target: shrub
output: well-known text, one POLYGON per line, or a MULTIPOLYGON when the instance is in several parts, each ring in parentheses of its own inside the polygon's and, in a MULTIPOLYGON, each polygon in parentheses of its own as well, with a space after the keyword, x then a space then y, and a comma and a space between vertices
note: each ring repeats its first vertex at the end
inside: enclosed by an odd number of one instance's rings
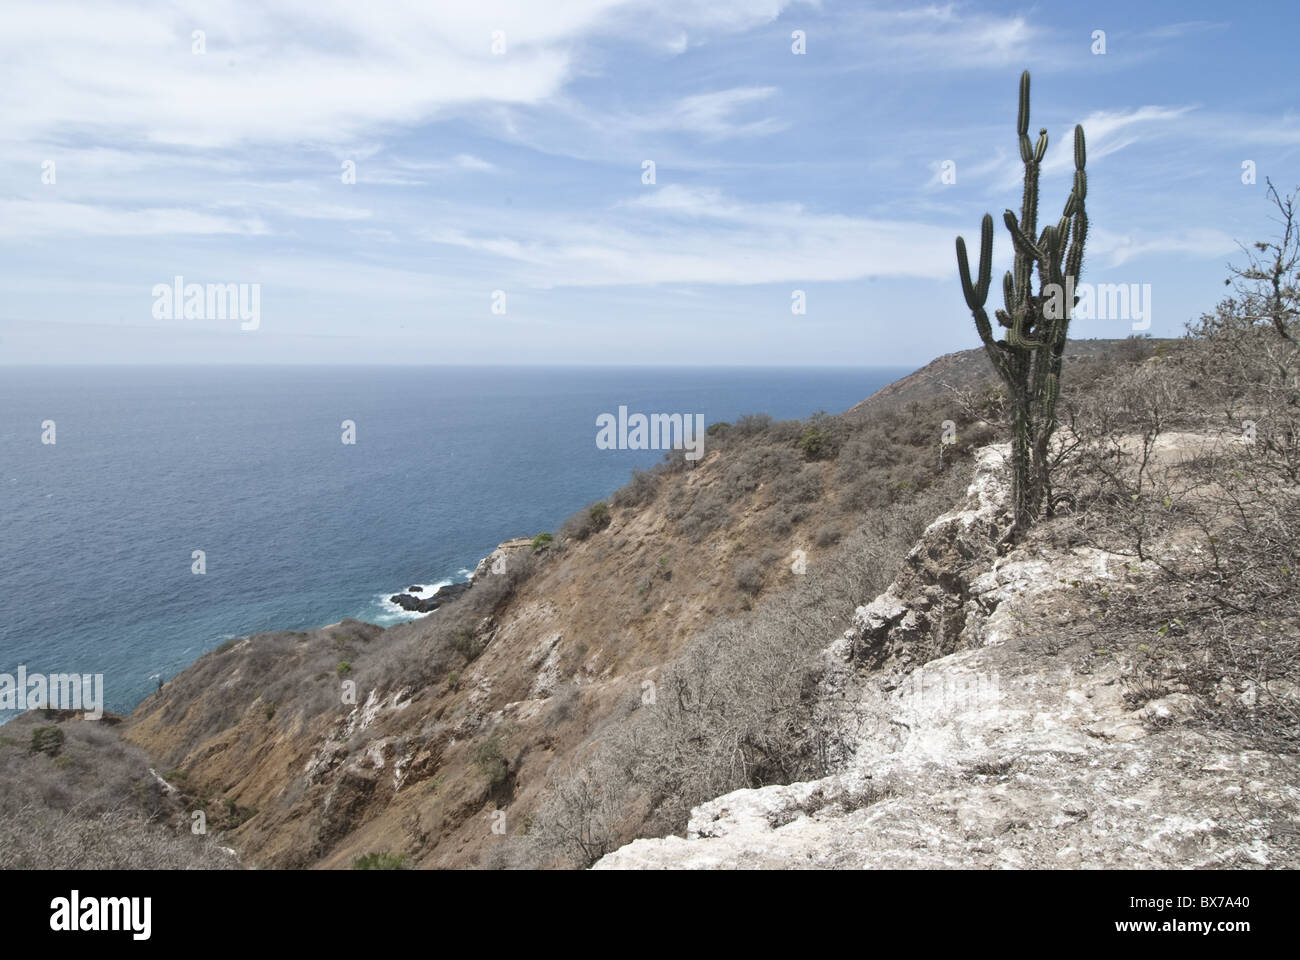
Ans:
POLYGON ((795 443, 804 431, 804 425, 798 420, 786 420, 773 423, 768 430, 769 437, 775 442, 782 444, 795 443))
POLYGON ((501 735, 495 731, 491 736, 479 743, 474 749, 472 758, 475 765, 488 782, 489 787, 496 788, 506 781, 509 775, 509 763, 504 754, 501 741, 501 735))
POLYGON ((450 642, 452 647, 468 661, 473 662, 483 651, 486 647, 470 628, 459 628, 453 635, 450 642))
POLYGON ((37 727, 32 733, 30 743, 31 752, 40 752, 52 757, 57 755, 63 746, 65 738, 62 730, 54 726, 37 727))
POLYGON ((553 543, 554 539, 553 535, 548 532, 543 532, 534 537, 532 544, 532 549, 534 553, 544 550, 548 546, 553 543))
POLYGON ((816 502, 822 496, 822 483, 821 468, 808 463, 797 474, 780 476, 771 486, 772 495, 777 504, 788 507, 790 505, 816 502))
POLYGON ((736 422, 734 429, 737 434, 744 437, 767 431, 772 423, 772 417, 767 414, 747 414, 740 417, 736 422))
POLYGON ((810 427, 805 430, 798 441, 798 447, 808 460, 815 460, 822 459, 829 446, 830 436, 824 431, 818 428, 810 427))
POLYGON ((761 590, 763 583, 762 573, 758 563, 752 559, 745 559, 736 565, 734 574, 737 587, 743 592, 752 596, 757 594, 761 590))
POLYGON ((351 673, 353 668, 351 662, 346 660, 343 660, 338 662, 336 669, 338 676, 343 677, 351 673))
POLYGON ((609 526, 611 519, 608 504, 600 500, 570 517, 561 527, 561 535, 567 539, 582 541, 609 526))
POLYGON ((840 539, 842 535, 839 529, 830 525, 826 525, 819 528, 814 535, 814 543, 819 547, 825 548, 835 545, 840 539))
POLYGON ((581 690, 575 682, 568 682, 552 695, 546 714, 546 721, 548 725, 555 725, 571 719, 579 710, 581 706, 581 690))
POLYGON ((725 501, 718 493, 710 490, 698 495, 680 522, 681 533, 692 542, 698 542, 730 522, 731 516, 725 501))
POLYGON ((655 471, 635 470, 628 484, 616 491, 611 498, 613 505, 622 508, 636 507, 649 502, 654 499, 657 492, 659 481, 659 473, 655 471))

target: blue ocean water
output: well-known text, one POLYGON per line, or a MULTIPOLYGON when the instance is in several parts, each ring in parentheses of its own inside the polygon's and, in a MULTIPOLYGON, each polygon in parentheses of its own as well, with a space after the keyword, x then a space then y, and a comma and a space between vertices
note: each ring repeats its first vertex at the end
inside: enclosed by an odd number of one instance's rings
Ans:
POLYGON ((0 368, 0 673, 103 673, 107 709, 128 712, 156 686, 226 639, 261 630, 310 628, 351 617, 386 625, 408 617, 385 599, 408 586, 462 580, 503 539, 556 529, 569 514, 625 484, 633 469, 658 462, 661 452, 597 450, 595 417, 604 412, 703 413, 706 424, 760 411, 782 419, 843 410, 909 371, 897 368, 793 369, 723 368, 197 367, 0 368), (356 423, 356 444, 342 443, 343 420, 356 423), (205 552, 206 574, 192 573, 194 550, 205 552), (55 444, 41 443, 46 420, 54 421, 55 444))

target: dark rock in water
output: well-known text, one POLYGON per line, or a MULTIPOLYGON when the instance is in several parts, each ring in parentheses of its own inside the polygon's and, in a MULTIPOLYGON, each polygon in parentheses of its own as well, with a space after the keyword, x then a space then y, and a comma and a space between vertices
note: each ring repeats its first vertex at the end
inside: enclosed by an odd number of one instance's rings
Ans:
POLYGON ((454 599, 470 589, 471 583, 467 581, 466 582, 456 583, 444 586, 439 589, 435 596, 438 602, 445 603, 450 600, 454 599))
POLYGON ((422 599, 406 593, 400 593, 389 598, 390 601, 405 610, 413 612, 429 612, 438 608, 439 603, 432 598, 422 599))
MULTIPOLYGON (((389 600, 403 609, 412 612, 430 612, 468 590, 471 585, 468 581, 449 585, 440 588, 434 596, 427 598, 420 598, 407 593, 401 593, 391 596, 389 600)), ((420 587, 411 587, 410 590, 419 591, 420 587)))
POLYGON ((420 585, 412 585, 407 588, 407 592, 412 593, 417 593, 423 591, 423 587, 420 585))

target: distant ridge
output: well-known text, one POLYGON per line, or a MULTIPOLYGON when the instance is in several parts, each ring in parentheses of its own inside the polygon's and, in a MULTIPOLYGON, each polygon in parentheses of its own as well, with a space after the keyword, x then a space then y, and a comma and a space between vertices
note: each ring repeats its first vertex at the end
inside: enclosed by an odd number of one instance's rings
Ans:
MULTIPOLYGON (((984 386, 995 386, 999 382, 982 346, 942 355, 916 371, 881 388, 859 403, 845 411, 844 416, 852 418, 901 408, 913 402, 926 402, 947 392, 948 388, 968 389, 984 386)), ((1113 352, 1127 340, 1117 339, 1084 339, 1067 341, 1064 358, 1067 365, 1080 360, 1097 358, 1113 352)), ((1152 338, 1143 342, 1153 348, 1159 344, 1177 342, 1173 340, 1152 338)))

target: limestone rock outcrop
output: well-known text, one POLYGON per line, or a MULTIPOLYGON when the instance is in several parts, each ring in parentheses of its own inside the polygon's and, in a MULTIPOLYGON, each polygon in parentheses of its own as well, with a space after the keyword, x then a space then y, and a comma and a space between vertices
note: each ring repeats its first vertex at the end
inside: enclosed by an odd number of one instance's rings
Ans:
POLYGON ((1103 581, 1110 591, 1138 590, 1147 571, 1130 560, 1095 550, 1054 550, 1031 541, 999 557, 993 547, 1009 519, 1006 446, 985 448, 963 506, 930 524, 889 589, 858 610, 853 627, 827 649, 820 695, 824 723, 841 745, 831 774, 816 781, 735 791, 694 809, 685 837, 637 840, 600 859, 594 868, 1184 868, 1296 866, 1293 817, 1300 795, 1281 758, 1247 748, 1227 733, 1212 734, 1192 723, 1202 703, 1180 691, 1138 703, 1130 693, 1122 664, 1102 646, 1077 584, 1103 581))

